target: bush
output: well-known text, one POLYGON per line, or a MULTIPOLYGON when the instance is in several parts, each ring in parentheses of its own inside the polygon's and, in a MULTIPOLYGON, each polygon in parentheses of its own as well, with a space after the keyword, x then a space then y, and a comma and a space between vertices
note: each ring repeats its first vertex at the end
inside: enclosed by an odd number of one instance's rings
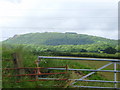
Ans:
POLYGON ((104 52, 105 53, 110 54, 114 54, 118 51, 117 50, 111 47, 109 47, 105 49, 104 52))

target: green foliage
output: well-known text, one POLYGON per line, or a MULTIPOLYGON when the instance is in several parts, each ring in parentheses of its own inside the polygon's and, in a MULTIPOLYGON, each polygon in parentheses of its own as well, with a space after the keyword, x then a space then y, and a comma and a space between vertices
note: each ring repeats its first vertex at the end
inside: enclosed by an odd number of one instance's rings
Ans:
POLYGON ((111 47, 109 47, 105 49, 104 52, 105 53, 111 54, 115 54, 117 51, 117 50, 111 47))
POLYGON ((100 37, 93 36, 81 34, 65 33, 51 33, 45 32, 47 33, 32 33, 21 35, 15 35, 14 37, 4 41, 2 42, 8 44, 22 45, 26 47, 26 48, 30 48, 31 49, 27 49, 35 55, 46 55, 46 51, 47 53, 54 52, 88 52, 97 53, 101 53, 116 54, 114 53, 119 52, 119 45, 117 45, 117 40, 112 40, 100 37), (110 49, 107 47, 111 47, 111 49, 110 49), (114 50, 116 49, 117 51, 114 50), (108 48, 108 50, 106 49, 108 48))
POLYGON ((115 48, 117 51, 118 52, 120 52, 120 45, 118 44, 115 48))
POLYGON ((82 34, 74 34, 70 33, 72 34, 68 33, 70 34, 66 33, 30 33, 28 34, 20 35, 16 35, 13 37, 9 39, 4 41, 4 43, 15 44, 27 44, 42 45, 81 45, 90 44, 94 44, 98 43, 98 44, 102 43, 106 44, 117 45, 117 40, 112 40, 100 37, 93 36, 82 34))
MULTIPOLYGON (((27 44, 21 45, 11 45, 3 44, 2 50, 3 56, 2 55, 3 64, 3 68, 13 68, 13 63, 11 62, 7 62, 7 60, 13 60, 13 58, 11 55, 14 53, 20 53, 22 57, 21 59, 23 60, 23 66, 26 67, 36 67, 35 63, 34 62, 37 58, 38 55, 43 56, 41 55, 52 56, 67 56, 84 57, 91 57, 108 58, 119 58, 119 53, 114 54, 98 53, 100 52, 94 53, 93 53, 94 51, 103 50, 105 50, 103 49, 110 46, 107 44, 100 44, 100 47, 99 44, 86 45, 60 45, 56 46, 36 45, 25 45, 27 44), (94 48, 92 52, 92 47, 94 48), (95 47, 93 46, 95 45, 95 47)), ((53 85, 59 86, 57 85, 59 85, 64 87, 68 85, 69 86, 68 82, 66 81, 47 81, 29 82, 24 81, 27 80, 35 79, 30 77, 29 78, 27 77, 22 78, 18 77, 19 78, 3 78, 3 88, 46 88, 53 87, 53 85), (20 80, 24 82, 19 83, 15 83, 16 80, 20 80)), ((76 69, 80 68, 81 69, 91 69, 91 67, 89 64, 89 62, 84 64, 80 62, 76 61, 66 60, 56 60, 52 59, 52 60, 45 59, 40 62, 40 67, 50 67, 63 66, 68 65, 69 67, 67 68, 72 68, 76 69)), ((76 78, 81 78, 78 76, 87 74, 90 72, 86 71, 80 71, 76 72, 72 71, 74 72, 69 72, 66 74, 60 75, 42 76, 40 77, 57 78, 71 78, 75 79, 76 78), (79 74, 81 75, 78 75, 79 74)), ((96 74, 87 79, 96 79, 104 80, 103 76, 99 75, 100 74, 96 74)), ((44 69, 40 71, 46 73, 64 72, 63 71, 53 70, 44 70, 44 69)), ((9 73, 7 71, 7 74, 15 73, 13 71, 9 73)))
POLYGON ((101 76, 103 75, 100 75, 96 73, 92 75, 88 78, 91 80, 107 80, 101 76))
MULTIPOLYGON (((105 49, 111 46, 107 44, 92 44, 90 45, 64 45, 52 46, 48 46, 44 45, 46 46, 40 45, 23 45, 26 50, 34 55, 39 55, 43 56, 50 55, 61 56, 59 55, 64 56, 70 56, 85 57, 94 57, 98 58, 96 57, 101 58, 99 57, 104 58, 119 58, 119 54, 118 56, 119 53, 113 54, 108 54, 104 52, 105 49)), ((114 49, 113 46, 112 48, 114 49)))
POLYGON ((110 58, 119 59, 120 57, 120 55, 119 57, 120 53, 112 54, 98 53, 84 52, 80 53, 74 52, 75 53, 71 52, 56 52, 51 54, 54 54, 52 55, 59 56, 66 56, 79 57, 85 57, 98 58, 110 58))
POLYGON ((87 50, 85 49, 81 49, 80 52, 87 52, 87 50))

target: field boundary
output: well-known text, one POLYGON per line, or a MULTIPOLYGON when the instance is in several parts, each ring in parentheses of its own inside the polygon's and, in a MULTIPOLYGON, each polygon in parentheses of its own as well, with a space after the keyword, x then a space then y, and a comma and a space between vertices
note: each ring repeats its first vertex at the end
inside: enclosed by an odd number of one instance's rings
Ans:
MULTIPOLYGON (((107 88, 116 89, 120 89, 119 87, 116 87, 118 86, 116 85, 120 83, 120 81, 117 81, 117 77, 118 79, 117 74, 118 73, 120 73, 120 70, 117 70, 117 64, 120 64, 120 60, 116 59, 106 59, 92 58, 80 58, 66 57, 58 57, 44 56, 38 56, 38 64, 40 64, 40 61, 43 59, 48 59, 63 60, 75 60, 90 61, 106 61, 110 62, 106 64, 99 68, 95 70, 96 69, 68 69, 66 70, 81 71, 91 71, 91 72, 84 76, 78 79, 69 79, 67 80, 71 80, 75 81, 71 83, 72 87, 76 87, 89 88, 107 88), (113 72, 114 74, 114 81, 110 81, 100 80, 83 80, 86 78, 96 73, 97 72, 113 72), (83 86, 73 85, 77 82, 79 81, 83 81, 92 82, 101 82, 105 83, 103 82, 110 83, 114 83, 114 87, 104 87, 90 86, 83 86), (114 70, 101 70, 109 66, 110 65, 111 65, 114 64, 114 70)), ((67 69, 61 68, 49 68, 48 69, 61 70, 65 70, 67 69)), ((49 80, 53 80, 55 79, 49 78, 45 78, 44 79, 49 80)))

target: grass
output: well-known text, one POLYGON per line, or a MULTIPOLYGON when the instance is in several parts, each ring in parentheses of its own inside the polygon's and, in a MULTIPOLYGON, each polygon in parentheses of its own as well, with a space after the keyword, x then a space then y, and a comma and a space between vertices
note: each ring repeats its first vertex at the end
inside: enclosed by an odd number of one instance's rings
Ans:
POLYGON ((105 83, 101 82, 103 83, 99 82, 91 82, 93 83, 89 82, 85 82, 82 81, 78 82, 74 85, 83 86, 89 86, 102 87, 114 87, 114 83, 105 83))
MULTIPOLYGON (((34 77, 3 77, 3 88, 38 88, 61 87, 65 88, 72 87, 69 85, 73 82, 71 81, 43 81, 29 82, 25 80, 33 80, 36 78, 34 77), (25 82, 18 83, 14 82, 19 80, 20 80, 24 81, 25 82)), ((99 68, 104 65, 108 63, 109 62, 91 61, 84 61, 74 60, 64 60, 46 59, 42 59, 39 66, 42 67, 49 67, 64 66, 68 65, 68 68, 81 69, 95 69, 99 68)), ((11 49, 11 48, 3 50, 2 63, 3 68, 12 68, 14 67, 13 62, 13 56, 12 58, 11 54, 20 52, 19 53, 22 58, 20 59, 22 59, 23 67, 36 67, 35 60, 37 60, 37 55, 34 55, 28 51, 25 51, 23 47, 17 47, 19 48, 11 49)), ((68 73, 66 74, 53 75, 43 76, 41 77, 54 78, 65 78, 76 79, 80 78, 85 75, 91 72, 87 71, 68 71, 68 73)), ((89 77, 85 79, 92 80, 90 79, 99 80, 113 80, 113 74, 108 72, 98 72, 90 77, 89 77)), ((95 85, 101 86, 103 85, 108 86, 112 86, 114 85, 110 83, 104 84, 100 83, 82 82, 77 82, 76 85, 95 85)), ((47 73, 63 72, 65 71, 55 70, 47 70, 44 69, 40 72, 47 73)), ((9 71, 7 72, 3 70, 3 75, 14 74, 15 74, 14 71, 9 71)), ((103 70, 111 69, 112 70, 113 65, 111 65, 107 67, 103 70)), ((24 73, 26 74, 29 73, 34 73, 31 71, 28 72, 28 71, 24 73)))

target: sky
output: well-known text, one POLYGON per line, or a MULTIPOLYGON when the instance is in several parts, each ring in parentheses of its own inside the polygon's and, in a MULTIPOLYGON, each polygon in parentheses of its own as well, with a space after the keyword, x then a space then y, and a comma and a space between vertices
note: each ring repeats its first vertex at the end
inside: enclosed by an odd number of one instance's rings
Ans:
POLYGON ((76 32, 80 34, 85 34, 103 37, 111 39, 118 39, 118 0, 0 0, 0 41, 3 40, 8 39, 6 38, 12 37, 16 34, 21 34, 39 32, 76 32))

